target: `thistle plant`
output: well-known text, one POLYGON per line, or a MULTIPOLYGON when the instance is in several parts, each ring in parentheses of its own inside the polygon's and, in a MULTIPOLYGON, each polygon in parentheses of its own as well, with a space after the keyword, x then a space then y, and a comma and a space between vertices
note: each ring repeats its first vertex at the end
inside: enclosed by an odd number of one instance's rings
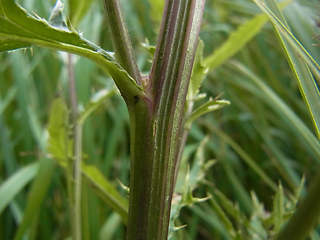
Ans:
MULTIPOLYGON (((223 63, 237 52, 254 36, 258 33, 269 18, 273 24, 299 83, 319 137, 318 89, 314 87, 315 79, 319 77, 319 65, 296 39, 286 24, 277 5, 273 0, 265 1, 255 0, 256 5, 260 7, 267 15, 260 14, 242 26, 213 54, 203 59, 204 44, 199 38, 206 0, 166 0, 150 69, 147 74, 140 72, 121 5, 120 0, 102 0, 106 27, 114 52, 109 52, 87 39, 76 30, 92 1, 68 1, 69 19, 64 16, 63 4, 58 0, 48 21, 36 15, 31 15, 13 0, 0 0, 0 51, 8 51, 35 46, 61 51, 68 53, 67 65, 68 73, 70 103, 68 107, 62 96, 52 103, 48 121, 46 144, 41 145, 41 151, 47 154, 39 162, 24 169, 24 174, 34 175, 39 172, 31 189, 30 197, 21 223, 15 235, 15 240, 23 239, 38 212, 36 205, 40 203, 48 190, 50 180, 57 166, 63 168, 66 177, 71 223, 71 235, 74 240, 84 239, 81 219, 82 183, 88 183, 107 205, 121 216, 122 221, 127 225, 126 240, 167 240, 175 229, 174 222, 183 206, 197 202, 208 200, 210 196, 200 199, 195 198, 192 194, 198 183, 204 179, 204 173, 215 161, 204 162, 203 150, 209 139, 204 138, 195 154, 199 160, 186 171, 185 178, 186 182, 180 197, 174 198, 181 160, 192 123, 202 115, 219 109, 229 104, 226 100, 211 97, 203 104, 197 102, 206 98, 206 94, 200 94, 200 87, 207 73, 223 63), (125 103, 129 115, 130 137, 130 178, 128 191, 129 200, 122 196, 116 189, 103 175, 96 166, 85 164, 82 149, 82 131, 87 117, 118 91, 125 103), (113 80, 117 89, 104 89, 96 94, 83 109, 79 107, 76 89, 77 82, 74 76, 73 59, 75 54, 95 62, 113 80)), ((312 153, 316 156, 320 156, 319 143, 315 137, 272 92, 260 82, 258 78, 238 62, 230 62, 229 67, 244 74, 255 81, 257 88, 265 94, 271 103, 279 102, 279 110, 294 125, 310 147, 312 153)), ((310 216, 310 221, 313 225, 320 215, 319 208, 312 214, 307 205, 318 197, 319 176, 297 215, 293 216, 286 228, 282 232, 282 218, 285 213, 273 214, 276 224, 276 236, 280 232, 279 239, 284 239, 288 233, 296 231, 303 237, 309 234, 311 228, 300 223, 301 217, 306 211, 310 216)), ((278 187, 268 175, 248 156, 239 150, 247 165, 276 193, 275 206, 278 210, 283 203, 283 195, 282 184, 278 187)), ((217 198, 228 208, 237 213, 238 209, 229 202, 221 192, 217 191, 212 200, 212 204, 226 222, 233 237, 241 239, 241 235, 231 226, 218 203, 217 198)), ((239 213, 238 216, 253 237, 255 231, 247 218, 239 213)), ((252 193, 252 201, 261 219, 265 216, 255 194, 252 193)), ((217 129, 213 129, 221 138, 229 139, 217 129)), ((0 192, 5 191, 8 185, 4 185, 0 192)), ((238 147, 231 139, 232 146, 238 147)), ((3 205, 9 204, 10 198, 3 205)), ((263 234, 268 235, 267 229, 263 234)))

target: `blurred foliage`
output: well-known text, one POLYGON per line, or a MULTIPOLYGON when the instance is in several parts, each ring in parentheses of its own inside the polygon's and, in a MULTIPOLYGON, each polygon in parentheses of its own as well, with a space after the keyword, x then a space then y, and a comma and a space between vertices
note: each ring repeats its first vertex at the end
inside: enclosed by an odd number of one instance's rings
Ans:
MULTIPOLYGON (((317 172, 320 158, 316 149, 319 143, 315 137, 315 130, 307 108, 299 91, 299 86, 288 64, 280 43, 270 23, 266 23, 250 40, 212 69, 204 80, 200 92, 215 99, 218 95, 232 103, 223 109, 203 116, 193 122, 183 155, 174 201, 172 228, 187 225, 172 234, 172 239, 267 239, 273 236, 293 212, 299 196, 303 196, 312 176, 317 172)), ((29 239, 67 239, 70 233, 66 179, 63 168, 56 167, 45 148, 51 123, 50 107, 58 96, 68 96, 66 54, 35 47, 0 54, 0 239, 11 240, 22 225, 30 231, 19 230, 21 236, 26 232, 29 239), (25 217, 32 215, 32 222, 25 223, 25 217), (11 195, 3 196, 11 189, 11 195), (36 173, 38 167, 44 171, 36 173)), ((102 189, 107 185, 114 190, 116 187, 125 199, 126 193, 121 184, 128 185, 129 175, 129 144, 128 115, 122 98, 116 93, 94 100, 97 92, 106 90, 114 91, 113 81, 104 75, 96 65, 88 60, 77 57, 75 63, 78 99, 85 115, 83 144, 84 162, 87 166, 87 177, 82 191, 83 239, 125 239, 125 225, 120 215, 112 210, 116 208, 108 205, 102 189), (91 181, 94 175, 99 175, 99 182, 91 181)), ((252 0, 207 0, 201 34, 203 42, 204 59, 208 59, 240 27, 261 13, 252 0)), ((151 56, 142 44, 147 42, 148 49, 155 45, 164 1, 121 0, 140 69, 145 73, 149 71, 151 56)), ((320 4, 315 0, 305 1, 295 1, 286 7, 283 13, 291 30, 316 62, 320 63, 320 53, 317 40, 320 4)), ((68 24, 73 24, 88 39, 110 51, 112 47, 105 24, 100 1, 82 1, 81 6, 75 7, 75 1, 70 1, 68 24)), ((55 1, 22 0, 18 2, 31 12, 48 19, 55 1)), ((200 109, 208 103, 200 98, 195 104, 195 108, 200 109)), ((200 64, 194 74, 201 78, 204 70, 200 64)), ((320 240, 319 233, 315 231, 310 238, 320 240)), ((233 41, 234 48, 242 42, 233 41)), ((199 94, 197 86, 192 96, 199 94)))

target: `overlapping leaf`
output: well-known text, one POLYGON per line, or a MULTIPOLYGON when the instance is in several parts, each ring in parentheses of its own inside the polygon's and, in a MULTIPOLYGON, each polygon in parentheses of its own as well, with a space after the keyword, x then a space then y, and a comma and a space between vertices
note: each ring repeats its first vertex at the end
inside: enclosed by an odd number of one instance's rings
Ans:
POLYGON ((0 16, 0 39, 8 43, 13 40, 17 42, 24 43, 27 45, 34 43, 37 44, 45 44, 45 42, 49 42, 51 46, 64 44, 72 45, 90 50, 94 50, 84 40, 80 38, 79 34, 75 32, 67 31, 51 27, 46 20, 34 17, 30 15, 23 9, 11 0, 1 0, 0 5, 2 10, 0 16))
POLYGON ((172 206, 170 218, 169 236, 168 239, 174 239, 174 232, 186 226, 182 226, 176 227, 175 225, 175 221, 178 217, 180 213, 182 208, 186 206, 191 206, 196 203, 206 201, 210 197, 198 198, 193 195, 193 192, 201 183, 205 179, 206 173, 210 168, 212 166, 216 163, 214 160, 206 161, 204 151, 207 143, 209 139, 205 138, 200 144, 196 152, 195 160, 191 167, 192 168, 187 167, 187 171, 179 175, 181 175, 178 181, 175 191, 178 191, 178 193, 174 195, 172 202, 172 206))
POLYGON ((0 50, 3 51, 11 50, 23 47, 27 47, 33 44, 43 47, 69 52, 85 57, 95 62, 103 68, 106 72, 112 76, 124 97, 127 97, 139 94, 141 89, 129 75, 114 59, 110 54, 82 37, 77 32, 50 26, 46 20, 36 17, 30 15, 12 0, 0 0, 0 50))

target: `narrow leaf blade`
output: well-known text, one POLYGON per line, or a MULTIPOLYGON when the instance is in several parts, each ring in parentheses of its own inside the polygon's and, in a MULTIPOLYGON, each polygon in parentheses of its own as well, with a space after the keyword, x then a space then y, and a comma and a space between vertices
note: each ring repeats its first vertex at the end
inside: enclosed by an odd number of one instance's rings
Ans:
POLYGON ((209 99, 208 101, 193 111, 186 121, 185 126, 187 129, 191 127, 192 122, 194 121, 201 116, 210 112, 212 112, 222 108, 222 107, 226 106, 230 104, 230 102, 225 100, 219 100, 209 99))
POLYGON ((127 199, 126 199, 120 195, 116 188, 106 180, 102 173, 94 166, 86 165, 82 165, 82 174, 85 178, 93 187, 93 188, 98 194, 108 205, 109 206, 120 215, 124 223, 127 223, 128 211, 128 203, 127 199))
MULTIPOLYGON (((306 53, 304 54, 306 51, 303 47, 293 35, 290 30, 284 18, 275 1, 271 0, 267 0, 269 8, 260 2, 256 1, 259 7, 268 14, 268 16, 272 22, 281 43, 290 65, 293 73, 296 77, 300 88, 300 91, 305 101, 308 108, 315 127, 318 138, 320 138, 320 104, 320 96, 319 89, 317 85, 316 81, 306 63, 311 62, 315 62, 312 57, 312 56, 306 53)), ((315 64, 316 70, 314 70, 314 74, 319 78, 320 74, 320 69, 316 62, 315 64)))
POLYGON ((22 168, 14 174, 11 177, 1 184, 0 189, 0 214, 10 203, 19 192, 33 179, 37 172, 39 165, 38 163, 34 163, 29 165, 22 168))
POLYGON ((21 240, 26 232, 29 228, 35 219, 39 212, 43 202, 45 198, 51 182, 56 165, 52 159, 42 159, 38 170, 36 178, 31 189, 27 205, 25 209, 23 219, 13 240, 21 240))
MULTIPOLYGON (((222 46, 220 47, 210 55, 204 59, 204 64, 211 70, 217 67, 222 64, 239 51, 255 36, 259 33, 264 25, 268 22, 268 18, 263 14, 259 14, 241 26, 230 35, 228 39, 224 42, 222 46)), ((292 1, 287 1, 283 3, 281 7, 283 7, 292 1)))

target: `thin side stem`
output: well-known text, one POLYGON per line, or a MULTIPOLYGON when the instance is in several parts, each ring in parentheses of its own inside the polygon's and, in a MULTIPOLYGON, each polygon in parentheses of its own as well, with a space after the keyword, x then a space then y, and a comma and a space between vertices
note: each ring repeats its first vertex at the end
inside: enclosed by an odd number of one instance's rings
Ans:
POLYGON ((135 59, 131 41, 128 32, 124 19, 121 9, 119 0, 103 0, 103 3, 107 19, 108 25, 110 31, 114 49, 115 50, 116 58, 122 66, 136 81, 139 86, 141 83, 141 75, 137 64, 135 59))
POLYGON ((72 171, 72 190, 71 194, 73 194, 72 201, 70 202, 71 206, 71 210, 72 234, 74 240, 81 240, 82 233, 81 230, 81 173, 82 135, 82 126, 78 122, 78 103, 76 93, 76 86, 74 74, 74 67, 73 63, 72 54, 68 54, 68 67, 69 89, 69 93, 71 109, 71 120, 73 128, 73 140, 74 144, 73 148, 72 171))

